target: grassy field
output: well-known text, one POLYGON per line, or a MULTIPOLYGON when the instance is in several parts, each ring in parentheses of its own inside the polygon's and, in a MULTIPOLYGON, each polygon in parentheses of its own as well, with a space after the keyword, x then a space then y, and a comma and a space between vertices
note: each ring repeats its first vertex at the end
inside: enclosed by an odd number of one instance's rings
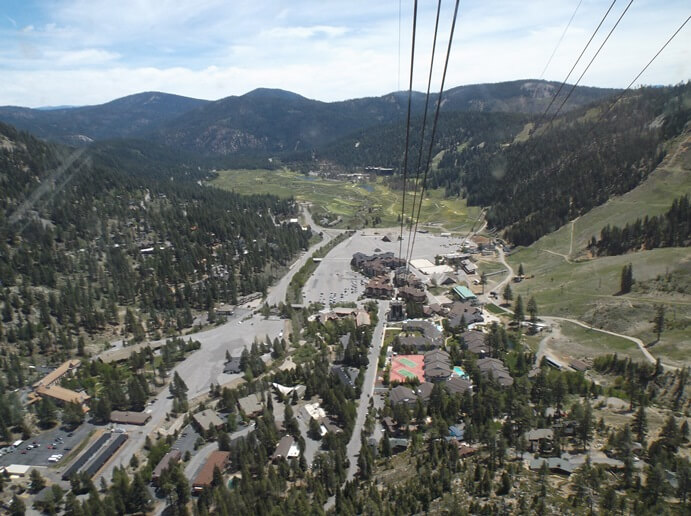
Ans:
POLYGON ((553 233, 542 238, 529 247, 519 249, 508 258, 514 269, 522 262, 528 278, 521 283, 512 285, 515 294, 535 297, 542 314, 576 318, 609 330, 641 338, 655 355, 672 364, 688 364, 691 353, 691 289, 685 288, 691 273, 691 253, 688 248, 667 248, 592 259, 586 257, 585 250, 588 240, 607 224, 623 225, 647 214, 652 215, 666 211, 676 196, 691 192, 691 148, 691 141, 687 137, 686 146, 677 151, 673 148, 670 156, 638 187, 625 195, 613 199, 553 233), (660 303, 666 307, 668 328, 656 344, 651 322, 655 309, 660 303), (622 267, 631 263, 637 285, 630 294, 618 297, 622 267), (683 286, 669 289, 642 288, 646 285, 659 283, 656 278, 671 278, 683 286))
MULTIPOLYGON (((212 184, 217 187, 245 194, 273 194, 282 197, 294 197, 299 200, 312 203, 315 219, 325 213, 342 217, 342 222, 335 227, 356 228, 373 225, 375 218, 379 217, 378 227, 391 227, 399 224, 398 217, 400 211, 401 193, 391 190, 380 181, 364 184, 356 184, 349 182, 309 177, 285 169, 276 171, 264 170, 235 170, 221 171, 212 184)), ((479 215, 479 208, 467 206, 463 199, 445 199, 442 190, 433 190, 428 192, 423 202, 420 220, 421 225, 431 223, 441 225, 429 227, 451 231, 464 231, 470 228, 479 215)), ((406 201, 408 206, 412 205, 413 198, 411 194, 406 201)))
POLYGON ((535 246, 568 256, 574 260, 584 254, 589 241, 594 236, 599 237, 601 229, 608 224, 622 227, 628 222, 632 222, 647 215, 658 215, 668 210, 675 198, 685 194, 691 194, 691 137, 686 136, 685 141, 678 141, 660 166, 655 169, 644 182, 634 189, 621 196, 611 198, 607 203, 595 208, 583 216, 563 226, 553 233, 542 238, 535 246))
POLYGON ((635 343, 626 339, 587 329, 572 323, 564 321, 559 323, 562 338, 555 341, 550 347, 565 355, 577 355, 591 357, 599 355, 615 353, 621 356, 628 356, 635 360, 645 361, 644 356, 635 343))

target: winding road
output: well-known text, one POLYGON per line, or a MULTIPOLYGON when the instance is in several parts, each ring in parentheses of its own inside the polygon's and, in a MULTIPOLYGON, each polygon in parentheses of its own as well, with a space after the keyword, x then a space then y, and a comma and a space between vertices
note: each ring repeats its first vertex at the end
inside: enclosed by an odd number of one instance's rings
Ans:
MULTIPOLYGON (((587 329, 622 338, 635 343, 648 361, 654 364, 657 360, 646 347, 641 339, 623 334, 616 333, 611 331, 595 327, 581 321, 574 319, 555 316, 540 316, 541 320, 557 322, 563 321, 572 323, 587 329)), ((498 295, 505 285, 511 281, 514 276, 514 272, 512 268, 506 260, 505 255, 502 249, 498 247, 499 256, 499 260, 507 269, 509 273, 502 281, 497 284, 494 288, 498 295)), ((546 346, 546 339, 542 339, 540 343, 540 349, 537 355, 540 355, 540 351, 544 354, 546 346)), ((513 313, 510 309, 496 305, 508 313, 513 313)), ((678 369, 667 364, 663 364, 666 369, 678 369)))

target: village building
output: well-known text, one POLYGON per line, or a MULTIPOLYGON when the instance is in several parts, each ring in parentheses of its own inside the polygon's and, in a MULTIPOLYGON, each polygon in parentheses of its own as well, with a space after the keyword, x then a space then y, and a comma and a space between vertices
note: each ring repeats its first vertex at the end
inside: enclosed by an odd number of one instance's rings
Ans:
POLYGON ((350 265, 359 270, 365 275, 369 277, 374 277, 380 275, 386 274, 390 271, 406 265, 405 260, 395 256, 393 252, 389 252, 372 255, 368 255, 358 252, 353 255, 350 265))
POLYGON ((394 292, 394 288, 387 276, 380 276, 371 279, 366 285, 365 290, 366 297, 386 299, 392 299, 394 292))
POLYGON ((281 438, 273 455, 272 456, 272 460, 275 461, 281 458, 290 459, 299 457, 300 453, 299 448, 293 437, 288 435, 281 438))
POLYGON ((49 398, 58 404, 63 405, 67 403, 77 403, 81 405, 84 412, 88 412, 89 408, 86 404, 91 398, 84 392, 78 392, 59 386, 58 382, 66 376, 72 376, 81 364, 81 360, 75 359, 63 363, 44 377, 33 384, 33 392, 29 394, 29 404, 35 403, 42 398, 49 398))
POLYGON ((443 336, 441 330, 431 322, 422 320, 424 321, 410 321, 403 324, 402 329, 407 332, 419 332, 432 343, 433 347, 441 347, 443 344, 443 336))
POLYGON ((192 421, 197 429, 202 432, 207 432, 213 429, 223 428, 224 422, 213 409, 207 409, 192 415, 192 421))
POLYGON ((464 395, 468 391, 472 392, 472 383, 467 379, 454 376, 447 381, 443 385, 451 395, 464 395))
POLYGON ((174 449, 166 454, 157 465, 154 469, 152 473, 152 482, 154 485, 158 485, 158 482, 162 474, 171 466, 176 462, 180 460, 182 456, 180 450, 174 449))
POLYGON ((483 358, 489 354, 489 347, 486 343, 486 334, 478 331, 466 331, 460 335, 462 347, 470 352, 483 358))
POLYGON ((143 425, 147 423, 151 418, 151 414, 144 412, 122 411, 112 411, 110 417, 110 421, 117 424, 124 424, 143 425))
POLYGON ((465 327, 475 324, 484 322, 484 318, 482 314, 482 309, 468 302, 461 302, 455 301, 451 306, 447 318, 449 327, 453 330, 457 330, 463 327, 465 322, 465 327))
POLYGON ((413 390, 403 385, 399 385, 391 389, 389 393, 389 398, 392 405, 397 405, 403 403, 410 406, 415 406, 417 402, 417 396, 413 390))
POLYGON ((332 310, 324 310, 312 316, 311 315, 309 320, 313 320, 324 324, 329 321, 334 320, 339 320, 350 319, 354 320, 357 327, 369 325, 371 324, 371 319, 369 314, 366 310, 358 308, 340 307, 336 307, 332 310))
POLYGON ((461 261, 461 266, 465 273, 470 275, 475 274, 477 270, 477 266, 469 259, 465 259, 461 261))
POLYGON ((230 461, 230 452, 226 451, 215 450, 210 455, 193 481, 193 492, 197 493, 212 485, 213 479, 214 471, 217 467, 222 473, 226 470, 230 461))
POLYGON ((484 358, 477 361, 477 366, 485 377, 494 379, 501 387, 508 387, 513 385, 514 381, 505 365, 500 360, 493 358, 484 358))
POLYGON ((462 285, 458 285, 453 288, 453 292, 461 301, 473 303, 477 301, 477 296, 466 286, 462 285))
POLYGON ((427 296, 424 289, 414 287, 410 286, 405 286, 398 289, 398 297, 404 300, 419 303, 423 303, 427 300, 427 296))
POLYGON ((552 429, 544 428, 527 431, 524 435, 526 441, 528 445, 528 450, 531 452, 535 452, 542 451, 547 452, 551 451, 554 437, 554 432, 552 429))
POLYGON ((246 416, 251 418, 260 415, 263 411, 264 406, 262 402, 261 398, 257 393, 253 393, 238 400, 238 405, 240 409, 246 416))

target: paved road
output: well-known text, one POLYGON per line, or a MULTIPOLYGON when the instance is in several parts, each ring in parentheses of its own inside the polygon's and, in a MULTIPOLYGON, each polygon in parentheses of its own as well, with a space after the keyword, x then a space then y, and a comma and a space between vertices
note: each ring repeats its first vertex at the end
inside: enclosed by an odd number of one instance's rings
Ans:
MULTIPOLYGON (((256 337, 263 340, 267 334, 272 339, 278 336, 284 327, 284 321, 279 319, 267 319, 255 314, 250 320, 242 320, 252 313, 246 309, 238 308, 225 324, 185 337, 200 341, 202 347, 177 365, 170 373, 170 378, 176 371, 188 386, 188 397, 191 399, 208 392, 211 384, 223 384, 241 376, 223 374, 223 368, 226 350, 234 356, 241 354, 243 348, 250 346, 256 337)), ((146 409, 151 411, 151 419, 146 425, 139 427, 127 427, 130 432, 130 438, 99 475, 110 481, 115 466, 128 464, 131 458, 143 445, 145 437, 161 426, 165 421, 166 415, 172 410, 172 401, 169 397, 168 389, 164 389, 146 409)), ((285 294, 289 283, 293 276, 307 260, 315 250, 333 238, 340 230, 325 230, 314 223, 308 210, 302 209, 306 222, 312 226, 315 231, 323 231, 325 238, 305 253, 291 269, 269 292, 267 299, 269 304, 277 304, 285 300, 285 294)))
POLYGON ((513 269, 506 260, 505 254, 501 246, 497 246, 497 251, 499 256, 499 260, 506 268, 508 275, 490 289, 496 292, 497 296, 501 297, 506 284, 512 281, 514 275, 514 271, 513 269))
POLYGON ((369 401, 373 394, 378 366, 379 353, 383 342, 383 332, 389 305, 389 301, 379 301, 378 323, 373 332, 372 341, 368 356, 368 365, 363 383, 361 395, 358 406, 355 426, 350 441, 347 446, 347 456, 350 462, 347 474, 347 480, 352 480, 357 470, 357 456, 359 453, 361 444, 360 433, 363 428, 368 411, 369 401))
POLYGON ((266 301, 267 305, 277 305, 285 300, 288 286, 294 275, 307 261, 316 250, 326 244, 343 230, 326 229, 319 226, 314 222, 310 213, 305 207, 302 211, 306 224, 311 226, 312 230, 316 232, 322 232, 323 239, 319 242, 315 244, 307 251, 303 253, 291 267, 287 274, 280 279, 275 285, 269 288, 266 301))
MULTIPOLYGON (((368 355, 368 367, 366 371, 360 399, 358 405, 355 425, 353 431, 351 438, 346 448, 347 456, 349 460, 349 467, 347 472, 346 481, 352 481, 357 471, 357 457, 360 451, 361 443, 361 431, 363 430, 369 406, 369 401, 373 396, 378 364, 379 354, 383 341, 386 317, 389 307, 389 301, 379 301, 378 323, 373 332, 372 343, 368 355)), ((324 506, 325 511, 333 508, 335 504, 335 496, 331 496, 324 506)))

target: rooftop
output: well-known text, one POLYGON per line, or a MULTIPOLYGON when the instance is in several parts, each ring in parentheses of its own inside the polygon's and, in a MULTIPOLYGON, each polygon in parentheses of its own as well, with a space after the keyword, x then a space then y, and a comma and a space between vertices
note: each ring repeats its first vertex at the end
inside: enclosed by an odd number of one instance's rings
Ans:
POLYGON ((63 363, 40 380, 34 383, 33 386, 35 388, 41 385, 48 387, 57 381, 63 376, 67 373, 79 367, 82 362, 78 359, 72 359, 74 360, 69 360, 63 363))
POLYGON ((225 469, 229 461, 230 452, 226 451, 215 450, 210 455, 197 475, 193 483, 193 487, 198 488, 210 486, 213 480, 213 473, 215 468, 217 467, 222 471, 225 469))
POLYGON ((144 425, 151 417, 151 415, 145 412, 116 411, 112 411, 111 414, 110 421, 116 423, 127 424, 144 425))
POLYGON ((263 411, 263 404, 259 395, 255 393, 239 399, 238 402, 241 410, 247 415, 258 413, 263 411))
POLYGON ((203 411, 195 414, 193 416, 194 421, 204 430, 208 430, 212 427, 217 428, 224 424, 223 420, 219 417, 215 411, 211 409, 207 409, 203 411))

